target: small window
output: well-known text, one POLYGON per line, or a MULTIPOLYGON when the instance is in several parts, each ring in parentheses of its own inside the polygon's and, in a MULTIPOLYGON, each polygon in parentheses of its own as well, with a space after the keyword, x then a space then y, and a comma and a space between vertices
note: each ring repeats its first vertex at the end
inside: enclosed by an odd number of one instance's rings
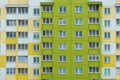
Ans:
POLYGON ((60 14, 61 13, 65 13, 66 11, 66 6, 60 6, 59 9, 60 14))
POLYGON ((75 43, 75 50, 82 50, 83 46, 82 43, 75 43))
POLYGON ((39 69, 34 69, 33 72, 34 75, 37 76, 40 74, 39 69))
POLYGON ((34 51, 39 51, 40 50, 40 46, 38 45, 34 45, 34 51))
POLYGON ((77 13, 81 13, 83 10, 82 6, 75 6, 75 12, 77 13))
POLYGON ((104 50, 105 52, 109 52, 111 49, 111 48, 110 44, 104 44, 104 50))
POLYGON ((116 25, 120 25, 120 19, 116 19, 116 25))
POLYGON ((111 72, 109 68, 105 68, 107 69, 104 69, 104 75, 106 76, 110 76, 111 72))
POLYGON ((83 23, 82 19, 80 18, 76 18, 75 21, 75 25, 82 25, 83 23))
POLYGON ((110 37, 110 32, 104 32, 104 37, 105 39, 109 39, 110 37))
POLYGON ((40 62, 40 58, 38 57, 33 57, 33 63, 39 63, 40 62))
POLYGON ((104 8, 104 14, 110 14, 111 10, 110 12, 110 8, 104 8))
POLYGON ((110 27, 111 23, 111 21, 109 20, 104 20, 104 26, 106 27, 110 27))
POLYGON ((82 31, 75 31, 75 37, 82 37, 82 31))
POLYGON ((35 20, 34 23, 34 27, 39 27, 40 25, 39 21, 37 20, 35 20))
POLYGON ((39 16, 40 13, 39 8, 34 8, 34 13, 33 14, 37 16, 39 16))
POLYGON ((59 61, 62 62, 66 62, 67 61, 67 57, 65 56, 59 56, 59 61))
POLYGON ((110 57, 109 56, 105 56, 104 59, 105 64, 106 63, 110 63, 110 57))
POLYGON ((59 68, 59 74, 66 74, 67 73, 67 69, 65 68, 59 68))
POLYGON ((60 18, 59 21, 59 25, 66 25, 67 24, 67 20, 63 18, 60 18))
POLYGON ((120 13, 120 6, 116 6, 116 13, 120 13))
POLYGON ((66 37, 66 31, 59 31, 59 37, 66 37))
POLYGON ((82 74, 83 70, 82 72, 82 68, 75 68, 75 74, 82 74))
POLYGON ((75 62, 82 62, 82 56, 80 54, 79 56, 75 56, 75 62))
POLYGON ((59 46, 59 50, 66 50, 67 46, 66 43, 60 43, 59 46))
POLYGON ((38 32, 33 32, 33 39, 35 40, 39 40, 40 38, 40 33, 38 32))

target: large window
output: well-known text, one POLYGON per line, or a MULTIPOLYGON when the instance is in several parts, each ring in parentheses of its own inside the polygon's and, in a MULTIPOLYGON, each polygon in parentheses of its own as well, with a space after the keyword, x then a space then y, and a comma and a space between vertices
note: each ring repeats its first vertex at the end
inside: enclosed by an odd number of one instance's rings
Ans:
POLYGON ((16 56, 7 56, 6 59, 7 62, 16 62, 16 56))
POLYGON ((16 20, 6 20, 6 25, 9 26, 16 26, 16 20))
POLYGON ((27 50, 28 48, 28 44, 18 44, 18 50, 27 50))
POLYGON ((106 27, 110 27, 111 23, 111 21, 109 20, 104 20, 104 26, 106 27))
POLYGON ((33 57, 33 63, 39 63, 40 62, 40 58, 38 57, 33 57))
POLYGON ((116 19, 116 25, 120 25, 120 19, 116 19))
POLYGON ((33 39, 35 40, 39 40, 40 38, 40 32, 33 32, 33 39))
POLYGON ((99 24, 100 20, 99 22, 99 18, 95 17, 90 17, 89 19, 89 23, 92 24, 99 24))
POLYGON ((100 60, 100 56, 97 54, 89 54, 88 58, 89 56, 89 61, 99 61, 100 60))
POLYGON ((104 37, 105 39, 109 39, 110 37, 110 32, 104 32, 104 37))
POLYGON ((105 56, 104 59, 105 64, 106 63, 110 63, 110 56, 105 56))
POLYGON ((28 26, 28 20, 18 20, 18 26, 28 26))
POLYGON ((110 76, 111 72, 109 68, 105 68, 107 69, 104 69, 104 75, 106 76, 110 76))
POLYGON ((53 31, 51 30, 43 30, 42 33, 43 36, 52 36, 53 35, 53 31))
POLYGON ((60 6, 59 9, 60 14, 61 13, 65 13, 66 11, 66 6, 60 6))
POLYGON ((120 56, 118 54, 116 57, 116 62, 118 62, 119 64, 120 60, 120 56))
POLYGON ((99 5, 89 5, 89 11, 99 11, 99 5))
POLYGON ((116 13, 120 13, 120 6, 116 6, 116 13))
POLYGON ((116 67, 116 73, 119 74, 120 74, 120 67, 116 67))
POLYGON ((39 51, 40 50, 40 46, 37 44, 35 45, 34 46, 34 51, 39 51))
POLYGON ((119 50, 120 50, 120 43, 116 43, 116 49, 119 50))
POLYGON ((40 74, 39 69, 34 69, 33 72, 33 74, 37 76, 38 75, 40 74))
POLYGON ((32 21, 34 22, 34 27, 39 27, 40 26, 40 22, 37 20, 32 21))
POLYGON ((6 44, 6 49, 9 50, 16 50, 16 44, 6 44))
POLYGON ((45 5, 45 7, 43 4, 42 9, 42 11, 45 12, 52 12, 53 10, 53 6, 49 5, 45 5))
POLYGON ((100 46, 99 42, 89 42, 89 48, 99 48, 100 46))
POLYGON ((89 30, 89 36, 99 36, 99 30, 89 30))
POLYGON ((104 50, 105 52, 109 52, 111 49, 111 48, 110 44, 104 44, 104 50))
POLYGON ((99 71, 99 67, 89 67, 89 73, 98 73, 99 71))
POLYGON ((6 68, 6 73, 7 75, 12 74, 16 74, 16 68, 6 68))
POLYGON ((120 37, 120 31, 116 31, 116 37, 120 37))
POLYGON ((18 68, 18 74, 28 74, 28 69, 26 68, 18 68))
POLYGON ((32 14, 39 16, 40 12, 39 8, 35 8, 33 9, 34 13, 32 14))
POLYGON ((42 56, 42 60, 45 61, 52 61, 53 60, 53 56, 50 54, 45 54, 42 56))
POLYGON ((42 70, 43 73, 48 73, 46 74, 51 73, 53 72, 53 67, 43 67, 42 70))
POLYGON ((18 32, 18 38, 28 38, 28 32, 18 32))
POLYGON ((16 8, 10 7, 8 8, 7 9, 7 14, 16 14, 16 8))
POLYGON ((43 42, 42 44, 42 48, 45 49, 52 49, 53 45, 53 43, 51 42, 43 42))
POLYGON ((28 56, 18 56, 18 62, 28 62, 28 56))
POLYGON ((9 38, 16 38, 16 32, 6 32, 6 37, 9 38))
POLYGON ((28 7, 21 7, 19 8, 18 9, 18 13, 21 14, 27 14, 28 12, 28 7))
POLYGON ((42 20, 43 22, 41 23, 46 24, 52 24, 53 22, 53 18, 43 18, 42 20))

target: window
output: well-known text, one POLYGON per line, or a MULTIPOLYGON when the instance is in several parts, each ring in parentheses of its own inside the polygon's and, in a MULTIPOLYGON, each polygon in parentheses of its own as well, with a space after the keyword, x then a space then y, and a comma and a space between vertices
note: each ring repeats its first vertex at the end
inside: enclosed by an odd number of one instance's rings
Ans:
POLYGON ((116 73, 119 74, 120 74, 120 67, 116 67, 116 73))
POLYGON ((110 27, 111 23, 111 21, 109 20, 104 20, 104 26, 106 27, 110 27))
POLYGON ((66 47, 66 43, 60 43, 59 45, 59 49, 62 50, 66 50, 67 46, 66 47))
POLYGON ((110 32, 104 32, 104 37, 105 39, 109 39, 110 37, 110 32))
POLYGON ((6 32, 6 37, 9 38, 16 38, 16 32, 6 32))
POLYGON ((109 56, 105 56, 104 59, 105 64, 106 63, 110 63, 110 57, 109 56))
POLYGON ((78 13, 82 12, 83 10, 82 6, 75 6, 75 12, 78 13))
POLYGON ((35 20, 34 23, 34 27, 39 27, 40 25, 39 21, 37 20, 35 20))
POLYGON ((18 32, 18 38, 28 38, 28 32, 18 32))
POLYGON ((43 4, 42 9, 42 11, 45 12, 52 12, 53 10, 53 6, 49 5, 45 5, 45 7, 43 4))
POLYGON ((82 74, 82 68, 75 68, 75 74, 82 74))
POLYGON ((82 31, 75 31, 75 37, 82 37, 82 31))
POLYGON ((99 11, 99 5, 89 5, 89 11, 99 11))
POLYGON ((67 72, 66 73, 66 68, 59 68, 59 74, 66 74, 67 72))
POLYGON ((75 56, 75 62, 82 62, 82 56, 81 55, 77 56, 79 55, 75 56))
POLYGON ((16 8, 10 7, 8 8, 7 9, 7 14, 16 14, 16 8))
POLYGON ((116 13, 120 13, 120 6, 116 6, 116 13))
POLYGON ((6 74, 16 74, 16 68, 6 68, 6 74))
POLYGON ((104 51, 108 52, 112 49, 110 49, 110 44, 104 44, 104 51))
POLYGON ((89 36, 99 36, 99 30, 89 30, 89 36))
POLYGON ((34 69, 33 72, 33 74, 37 76, 38 75, 40 74, 39 69, 34 69))
POLYGON ((110 12, 110 8, 104 8, 104 14, 110 14, 111 10, 110 12))
POLYGON ((9 26, 16 26, 16 20, 6 20, 6 25, 9 26))
POLYGON ((6 59, 7 62, 16 62, 16 56, 7 56, 6 59))
POLYGON ((75 50, 81 50, 82 48, 82 43, 75 43, 75 50))
POLYGON ((120 31, 116 31, 116 37, 120 37, 120 31))
POLYGON ((66 37, 66 31, 59 31, 59 37, 66 37))
POLYGON ((100 47, 99 42, 89 42, 89 48, 99 48, 100 47))
POLYGON ((18 74, 28 74, 28 69, 26 68, 18 68, 18 74))
POLYGON ((53 72, 53 68, 51 67, 43 67, 42 70, 43 73, 52 73, 53 72))
POLYGON ((88 79, 91 80, 100 80, 96 78, 91 78, 93 79, 88 79))
POLYGON ((28 50, 28 44, 18 44, 18 50, 28 50))
POLYGON ((88 58, 89 56, 89 61, 99 61, 100 60, 100 56, 97 54, 89 54, 88 58))
POLYGON ((6 49, 9 50, 16 50, 16 44, 6 44, 6 49))
POLYGON ((116 43, 116 49, 119 50, 120 50, 120 43, 116 43))
POLYGON ((28 26, 28 20, 18 20, 18 26, 28 26))
POLYGON ((38 57, 33 57, 33 63, 39 63, 40 62, 40 58, 38 57))
POLYGON ((53 18, 43 18, 42 20, 43 22, 41 23, 46 24, 53 24, 53 18))
POLYGON ((40 50, 39 45, 34 45, 34 51, 39 51, 40 50))
POLYGON ((42 44, 42 48, 45 49, 51 49, 53 47, 53 43, 51 42, 43 42, 42 44))
POLYGON ((28 62, 28 56, 18 56, 18 62, 28 62))
POLYGON ((99 67, 89 67, 89 73, 98 73, 99 71, 99 67))
POLYGON ((90 17, 89 19, 89 23, 92 24, 99 24, 99 18, 95 17, 90 17))
POLYGON ((67 24, 67 20, 63 18, 60 18, 59 21, 59 25, 66 25, 67 24))
POLYGON ((39 40, 40 38, 40 32, 33 32, 33 39, 35 40, 39 40))
POLYGON ((50 54, 45 54, 42 56, 42 60, 45 61, 52 61, 53 60, 53 56, 50 54))
POLYGON ((76 20, 75 18, 75 25, 82 25, 83 22, 81 18, 77 18, 76 20))
POLYGON ((66 6, 60 6, 59 9, 60 14, 61 13, 65 13, 66 11, 66 6))
POLYGON ((116 19, 116 25, 120 25, 120 19, 116 19))
POLYGON ((18 9, 18 13, 21 14, 27 14, 28 12, 28 7, 19 7, 18 9))
POLYGON ((109 68, 105 68, 107 69, 104 69, 104 75, 106 76, 110 76, 110 72, 111 73, 109 68))
POLYGON ((66 62, 67 61, 67 57, 65 56, 59 56, 59 61, 62 62, 66 62))
POLYGON ((34 15, 40 16, 39 15, 40 13, 39 8, 34 8, 34 15))
POLYGON ((120 62, 120 56, 118 54, 116 57, 116 62, 120 62))
POLYGON ((53 31, 51 30, 43 30, 42 33, 43 36, 52 36, 53 35, 53 31))

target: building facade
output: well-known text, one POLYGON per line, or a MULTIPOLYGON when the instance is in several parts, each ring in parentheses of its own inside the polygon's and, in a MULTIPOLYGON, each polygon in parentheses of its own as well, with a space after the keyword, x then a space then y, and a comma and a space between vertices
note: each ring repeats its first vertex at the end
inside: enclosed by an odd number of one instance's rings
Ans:
POLYGON ((40 3, 39 5, 40 0, 32 1, 34 0, 1 0, 0 3, 0 80, 40 80, 40 22, 40 9, 39 11, 40 3))
POLYGON ((101 54, 101 30, 102 26, 101 23, 102 17, 101 19, 102 13, 102 2, 97 1, 79 0, 42 0, 40 4, 41 6, 41 37, 41 49, 42 47, 41 54, 41 80, 90 80, 100 80, 101 78, 100 56, 101 54))

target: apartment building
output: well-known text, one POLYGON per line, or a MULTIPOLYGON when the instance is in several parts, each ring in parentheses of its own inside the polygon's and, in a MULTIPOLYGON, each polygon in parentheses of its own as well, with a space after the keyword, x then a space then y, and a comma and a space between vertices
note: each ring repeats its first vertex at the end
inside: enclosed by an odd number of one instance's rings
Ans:
POLYGON ((40 0, 4 0, 0 0, 0 80, 40 80, 40 41, 40 3, 39 5, 40 0))
POLYGON ((90 0, 43 0, 40 2, 41 10, 41 59, 41 80, 101 80, 101 69, 100 65, 101 45, 101 40, 102 18, 102 2, 98 1, 90 0))

